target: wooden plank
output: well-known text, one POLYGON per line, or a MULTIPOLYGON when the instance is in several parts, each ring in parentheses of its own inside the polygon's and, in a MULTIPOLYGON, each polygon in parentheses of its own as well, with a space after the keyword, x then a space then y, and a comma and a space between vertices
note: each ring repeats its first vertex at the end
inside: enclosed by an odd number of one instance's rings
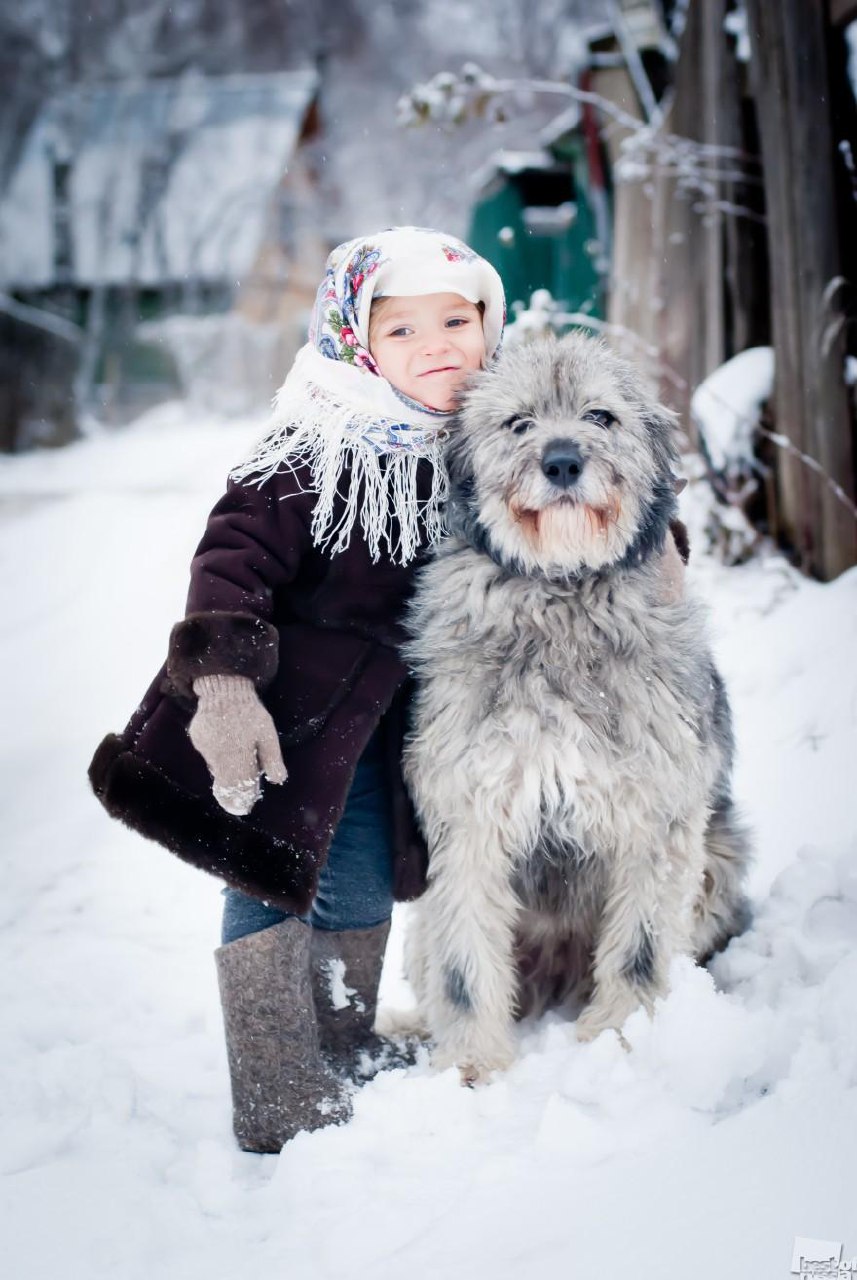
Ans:
MULTIPOLYGON (((652 207, 646 184, 635 182, 617 182, 614 188, 614 223, 608 308, 608 321, 637 335, 640 343, 616 341, 615 345, 628 357, 640 360, 640 346, 654 342, 654 316, 651 307, 652 293, 649 274, 652 260, 652 207)), ((638 99, 626 70, 622 68, 599 69, 593 74, 592 83, 596 92, 642 122, 638 99)), ((622 144, 629 131, 621 127, 611 127, 605 135, 610 166, 613 170, 623 154, 622 144)))
MULTIPOLYGON (((726 356, 724 218, 716 207, 702 209, 703 198, 698 188, 688 188, 671 174, 660 175, 658 210, 663 229, 658 243, 660 275, 659 345, 666 363, 679 374, 687 385, 679 397, 665 380, 663 394, 676 407, 688 415, 691 392, 726 356)), ((702 143, 719 141, 724 113, 721 82, 725 38, 722 25, 726 0, 699 0, 689 9, 681 46, 671 113, 666 130, 702 143)), ((688 417, 688 430, 694 444, 698 444, 693 426, 688 417)))
MULTIPOLYGON (((715 207, 724 194, 722 180, 714 183, 715 198, 710 209, 703 217, 705 256, 704 286, 706 302, 704 362, 706 375, 718 367, 725 358, 725 272, 724 249, 725 217, 722 209, 715 207)), ((726 0, 704 0, 700 7, 705 25, 702 38, 700 77, 701 114, 700 131, 704 143, 722 145, 724 141, 724 59, 726 53, 724 27, 726 0)))
POLYGON ((857 18, 857 0, 829 0, 829 19, 834 26, 845 25, 857 18))
MULTIPOLYGON (((752 53, 751 65, 763 153, 771 272, 772 323, 777 369, 775 397, 777 428, 799 449, 814 457, 847 494, 854 494, 850 412, 844 379, 844 325, 837 325, 827 287, 840 272, 832 172, 833 148, 829 116, 823 23, 820 9, 804 0, 782 0, 776 7, 763 0, 746 0, 752 53)), ((778 467, 781 483, 781 519, 805 567, 829 579, 857 561, 857 531, 852 517, 824 484, 796 459, 781 454, 778 467)))

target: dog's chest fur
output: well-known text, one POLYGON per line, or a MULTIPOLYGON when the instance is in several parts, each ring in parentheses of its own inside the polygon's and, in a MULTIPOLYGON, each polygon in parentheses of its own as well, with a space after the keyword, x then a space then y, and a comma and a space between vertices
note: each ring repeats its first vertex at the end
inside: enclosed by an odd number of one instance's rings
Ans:
POLYGON ((506 850, 518 859, 555 862, 559 849, 585 857, 661 832, 693 810, 710 790, 718 762, 699 731, 712 706, 711 672, 698 609, 691 604, 661 605, 655 568, 643 566, 564 587, 506 574, 486 557, 461 544, 433 562, 421 580, 411 615, 412 641, 407 652, 421 680, 415 737, 407 760, 409 776, 422 810, 468 805, 487 822, 497 821, 514 847, 506 850))

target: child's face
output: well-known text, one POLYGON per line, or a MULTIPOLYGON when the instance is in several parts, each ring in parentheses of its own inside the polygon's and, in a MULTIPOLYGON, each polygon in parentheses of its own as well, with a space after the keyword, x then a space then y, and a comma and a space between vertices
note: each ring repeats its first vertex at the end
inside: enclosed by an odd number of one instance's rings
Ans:
POLYGON ((402 393, 433 409, 449 411, 455 407, 455 393, 461 386, 468 372, 482 367, 486 356, 481 311, 476 305, 452 292, 416 296, 395 296, 379 299, 373 304, 370 322, 370 349, 382 376, 402 393))

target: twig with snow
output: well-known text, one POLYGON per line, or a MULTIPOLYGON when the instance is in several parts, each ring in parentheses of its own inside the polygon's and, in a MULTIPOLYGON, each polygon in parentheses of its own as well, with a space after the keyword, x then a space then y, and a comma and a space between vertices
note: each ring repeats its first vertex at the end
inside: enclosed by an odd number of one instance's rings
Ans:
POLYGON ((432 122, 449 128, 474 118, 506 119, 503 99, 523 94, 554 95, 594 107, 612 124, 629 131, 621 146, 624 153, 613 169, 618 182, 645 182, 656 174, 679 177, 679 188, 703 198, 692 207, 698 212, 717 212, 764 222, 764 216, 742 204, 718 198, 719 185, 726 181, 759 186, 759 158, 735 147, 700 142, 677 134, 662 131, 660 111, 645 123, 598 93, 563 82, 541 79, 497 79, 474 63, 466 63, 459 74, 445 71, 414 87, 398 101, 397 116, 400 125, 409 126, 432 122))

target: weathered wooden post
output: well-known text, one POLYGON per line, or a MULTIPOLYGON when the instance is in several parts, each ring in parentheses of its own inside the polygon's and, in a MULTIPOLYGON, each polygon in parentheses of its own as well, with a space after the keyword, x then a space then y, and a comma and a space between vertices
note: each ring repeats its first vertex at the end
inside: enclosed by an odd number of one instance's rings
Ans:
MULTIPOLYGON (((833 173, 834 143, 831 130, 825 36, 826 8, 819 0, 746 0, 751 50, 751 69, 763 160, 771 273, 772 330, 776 356, 775 408, 778 431, 814 459, 853 501, 854 491, 854 456, 848 391, 844 381, 845 335, 841 306, 840 265, 833 173)), ((857 562, 857 525, 851 512, 799 459, 784 453, 779 460, 781 523, 806 568, 828 580, 857 562)))

